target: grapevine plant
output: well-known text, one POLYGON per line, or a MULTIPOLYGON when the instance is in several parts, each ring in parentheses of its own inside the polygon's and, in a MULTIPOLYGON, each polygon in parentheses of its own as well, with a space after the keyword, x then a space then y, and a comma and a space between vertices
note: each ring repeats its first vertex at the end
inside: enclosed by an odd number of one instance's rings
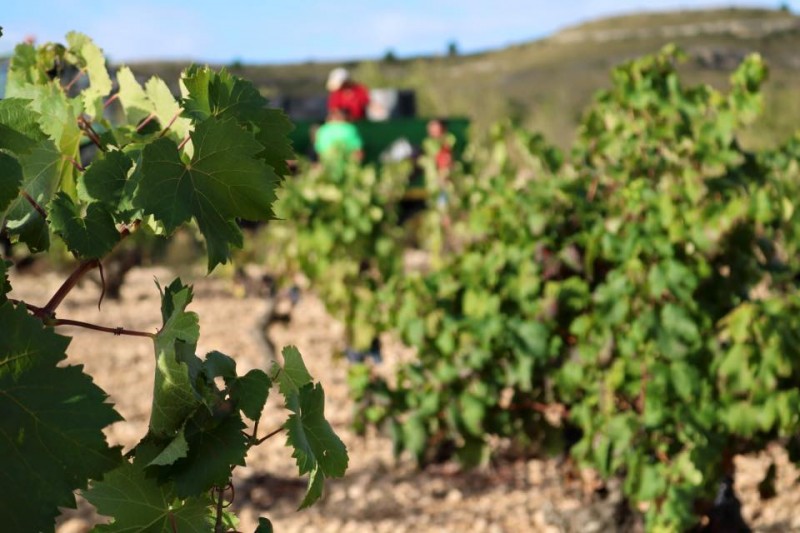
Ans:
MULTIPOLYGON (((195 223, 206 243, 209 271, 229 260, 232 250, 243 246, 237 219, 266 221, 272 217, 271 204, 292 153, 286 134, 292 126, 282 112, 269 108, 253 84, 226 73, 193 66, 182 74, 180 99, 176 100, 163 80, 153 77, 142 87, 127 67, 120 67, 111 79, 101 50, 86 36, 70 32, 66 44, 18 45, 9 65, 6 99, 0 101, 0 219, 4 233, 33 252, 45 252, 53 239, 60 239, 77 259, 77 266, 47 303, 35 303, 11 299, 7 260, 0 262, 0 483, 6 488, 0 502, 5 531, 52 531, 59 507, 74 507, 76 490, 111 521, 98 531, 225 531, 236 529, 236 517, 227 511, 233 468, 244 464, 248 449, 284 431, 301 475, 310 474, 302 509, 320 498, 325 478, 343 476, 348 460, 345 447, 324 417, 324 391, 309 375, 298 351, 290 346, 283 351, 283 363, 239 374, 233 357, 214 351, 202 357, 195 354, 199 333, 198 316, 187 309, 193 298, 192 288, 178 279, 160 288, 162 325, 156 332, 136 331, 114 325, 87 324, 62 317, 59 305, 86 274, 103 266, 103 259, 134 231, 168 236, 181 226, 195 223), (143 336, 153 340, 155 362, 151 419, 147 434, 127 454, 107 443, 101 430, 122 419, 81 365, 71 364, 65 353, 71 339, 62 333, 62 326, 84 327, 117 335, 143 336), (265 435, 259 423, 269 390, 277 388, 291 414, 283 426, 265 435), (93 146, 95 157, 80 147, 93 146)), ((272 530, 266 517, 260 521, 259 531, 272 530)))
POLYGON ((405 165, 361 168, 355 163, 344 165, 332 164, 305 168, 298 176, 286 182, 275 205, 278 220, 265 230, 274 253, 267 253, 268 266, 288 279, 301 272, 324 301, 329 312, 344 323, 350 357, 361 357, 370 352, 377 357, 380 349, 374 345, 377 334, 386 328, 381 318, 384 314, 380 289, 388 280, 397 278, 402 272, 402 246, 400 229, 397 225, 396 207, 402 195, 406 170, 405 165))
MULTIPOLYGON (((713 503, 720 481, 730 486, 735 454, 761 451, 770 443, 783 443, 796 463, 800 422, 800 364, 797 284, 800 219, 794 202, 800 190, 800 155, 798 137, 777 148, 751 152, 736 136, 759 115, 767 69, 759 56, 749 56, 732 75, 729 91, 681 84, 678 73, 681 51, 669 46, 656 55, 629 62, 614 70, 612 88, 599 94, 585 115, 572 153, 565 159, 539 136, 500 125, 492 131, 493 144, 467 149, 467 161, 450 176, 457 197, 447 204, 458 244, 427 272, 402 274, 382 280, 382 323, 417 351, 417 360, 398 364, 390 375, 368 363, 351 367, 350 381, 358 406, 356 421, 390 428, 398 452, 408 451, 422 463, 454 455, 469 465, 486 460, 493 437, 508 439, 519 449, 565 451, 604 477, 621 476, 627 501, 644 512, 649 531, 683 531, 696 525, 704 514, 714 519, 713 503)), ((354 262, 359 250, 347 249, 354 262)))

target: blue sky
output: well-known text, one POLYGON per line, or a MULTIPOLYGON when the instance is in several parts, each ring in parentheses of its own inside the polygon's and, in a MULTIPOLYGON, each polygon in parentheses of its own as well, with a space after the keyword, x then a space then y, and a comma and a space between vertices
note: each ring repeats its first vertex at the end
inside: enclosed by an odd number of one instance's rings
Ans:
MULTIPOLYGON (((31 34, 40 42, 63 39, 64 34, 73 29, 87 33, 117 62, 147 59, 191 59, 196 61, 225 63, 235 60, 251 63, 270 63, 380 57, 390 48, 400 57, 417 54, 443 52, 448 42, 455 41, 462 52, 472 52, 541 37, 566 26, 597 17, 646 9, 696 8, 711 6, 753 6, 778 7, 779 1, 720 2, 696 0, 569 0, 557 2, 533 0, 408 0, 389 2, 377 0, 333 1, 219 0, 3 0, 0 19, 5 34, 0 40, 0 54, 8 53, 15 44, 31 34)), ((785 2, 796 12, 800 11, 800 0, 785 2)))

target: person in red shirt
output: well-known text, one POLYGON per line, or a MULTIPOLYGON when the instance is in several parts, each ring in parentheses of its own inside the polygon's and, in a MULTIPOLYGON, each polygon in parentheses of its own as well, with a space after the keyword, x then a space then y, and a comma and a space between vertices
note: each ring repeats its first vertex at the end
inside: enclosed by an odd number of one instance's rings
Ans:
POLYGON ((356 121, 365 119, 367 107, 369 103, 369 92, 365 86, 352 80, 348 71, 343 68, 337 68, 330 72, 326 85, 329 92, 328 107, 329 112, 335 109, 339 109, 343 110, 349 121, 356 121))

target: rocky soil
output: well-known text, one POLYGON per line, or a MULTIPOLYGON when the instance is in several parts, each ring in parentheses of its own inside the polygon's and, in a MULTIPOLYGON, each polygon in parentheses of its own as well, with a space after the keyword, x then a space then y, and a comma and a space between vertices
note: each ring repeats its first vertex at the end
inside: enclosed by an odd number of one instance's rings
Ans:
MULTIPOLYGON (((325 386, 327 416, 350 450, 350 465, 345 479, 328 482, 324 499, 310 510, 296 512, 304 490, 304 481, 297 478, 293 460, 280 434, 250 453, 248 466, 235 471, 235 504, 242 518, 241 531, 253 531, 259 516, 268 516, 280 532, 559 532, 640 531, 639 517, 625 515, 619 491, 613 484, 601 492, 591 472, 578 472, 569 462, 559 459, 496 462, 480 470, 463 472, 453 463, 418 472, 408 460, 392 458, 389 438, 374 433, 361 438, 350 430, 351 410, 346 387, 347 362, 332 355, 340 347, 343 328, 326 314, 319 300, 305 293, 288 324, 272 325, 269 334, 277 348, 295 343, 303 354, 311 373, 325 386)), ((109 441, 129 449, 145 434, 149 416, 154 358, 150 339, 123 337, 64 327, 62 333, 75 336, 68 350, 70 364, 82 364, 111 398, 126 421, 112 425, 107 432, 109 441)), ((241 370, 266 366, 270 352, 262 334, 268 299, 237 288, 231 281, 197 276, 195 302, 189 307, 201 316, 200 354, 216 348, 235 357, 241 370)), ((757 456, 737 457, 737 488, 747 522, 758 532, 800 531, 800 473, 790 465, 782 449, 775 447, 757 456), (771 461, 777 462, 777 496, 761 501, 757 488, 771 461)), ((105 301, 98 311, 98 285, 88 282, 74 290, 59 310, 59 317, 152 331, 159 325, 159 299, 153 278, 166 285, 173 277, 165 268, 134 269, 122 289, 120 301, 105 301)), ((12 275, 13 296, 41 306, 65 276, 45 273, 34 275, 12 275)), ((58 527, 60 533, 86 532, 98 518, 84 501, 77 511, 65 511, 58 527)), ((259 426, 266 432, 279 427, 286 413, 274 395, 259 426)), ((385 364, 389 368, 405 350, 389 339, 385 364)))

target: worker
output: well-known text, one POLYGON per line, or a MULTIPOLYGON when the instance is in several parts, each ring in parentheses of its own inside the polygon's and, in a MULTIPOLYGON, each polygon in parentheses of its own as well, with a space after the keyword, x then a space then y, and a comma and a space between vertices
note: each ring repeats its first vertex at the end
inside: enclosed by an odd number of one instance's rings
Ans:
POLYGON ((357 128, 347 121, 346 114, 342 108, 336 107, 330 110, 327 121, 317 129, 314 142, 314 147, 320 161, 324 163, 335 162, 345 162, 349 160, 361 161, 363 154, 363 143, 357 128))
POLYGON ((330 93, 328 99, 328 111, 335 109, 341 109, 349 121, 365 120, 366 116, 366 112, 369 102, 369 92, 365 86, 352 80, 349 73, 346 69, 340 67, 331 71, 327 80, 326 87, 330 93))

